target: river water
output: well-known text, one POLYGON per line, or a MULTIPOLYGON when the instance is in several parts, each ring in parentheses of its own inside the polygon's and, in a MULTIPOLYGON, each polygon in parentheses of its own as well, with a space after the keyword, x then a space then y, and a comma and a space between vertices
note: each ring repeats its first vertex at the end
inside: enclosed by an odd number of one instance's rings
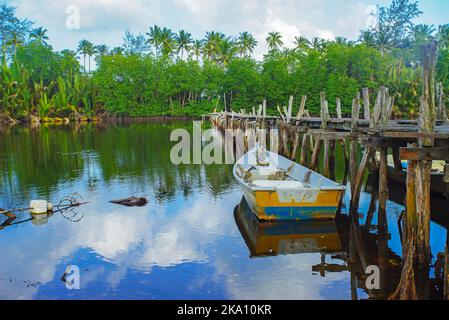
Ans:
MULTIPOLYGON (((375 214, 371 225, 365 225, 371 194, 362 192, 359 219, 365 264, 380 266, 381 290, 369 290, 366 286, 363 265, 358 258, 345 205, 339 219, 334 222, 312 223, 259 223, 250 212, 233 177, 231 165, 173 165, 170 160, 170 133, 177 128, 192 130, 192 122, 172 122, 112 125, 89 124, 80 126, 27 128, 18 126, 0 131, 0 207, 7 209, 27 207, 31 199, 44 199, 57 203, 66 196, 72 194, 88 203, 74 210, 36 219, 27 211, 18 213, 13 222, 0 215, 0 299, 349 299, 385 298, 394 290, 400 271, 401 245, 397 221, 404 207, 390 200, 387 205, 388 231, 385 237, 377 235, 375 214), (61 278, 68 266, 76 266, 80 272, 79 290, 69 290, 61 278), (130 196, 144 196, 150 201, 145 207, 122 207, 108 201, 130 196)), ((443 252, 446 239, 445 219, 440 219, 449 211, 444 203, 435 210, 439 218, 431 226, 431 244, 435 262, 439 252, 443 252)), ((337 158, 337 179, 342 180, 343 167, 340 151, 337 158)), ((438 292, 439 279, 431 281, 438 292)), ((348 204, 349 192, 344 202, 348 204)))

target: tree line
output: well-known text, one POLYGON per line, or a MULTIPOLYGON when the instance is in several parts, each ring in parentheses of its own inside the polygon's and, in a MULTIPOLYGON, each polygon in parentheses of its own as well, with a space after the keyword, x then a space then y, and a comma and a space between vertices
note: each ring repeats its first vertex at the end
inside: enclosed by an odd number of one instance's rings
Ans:
POLYGON ((265 39, 268 50, 260 62, 252 56, 259 42, 247 31, 233 37, 214 31, 206 32, 204 39, 194 39, 190 33, 184 30, 177 32, 165 27, 153 26, 143 34, 124 33, 122 46, 111 48, 104 44, 94 44, 85 39, 79 42, 76 50, 54 51, 48 42, 47 30, 42 27, 35 28, 33 21, 17 19, 14 6, 0 5, 0 41, 2 49, 2 65, 0 73, 0 119, 7 120, 15 119, 36 121, 57 117, 84 119, 99 116, 127 116, 136 117, 166 115, 197 115, 217 109, 250 110, 266 98, 269 113, 275 114, 278 106, 286 104, 290 95, 297 97, 308 95, 307 108, 313 113, 319 113, 319 93, 325 90, 332 110, 336 98, 341 97, 343 112, 350 112, 352 98, 364 87, 374 90, 385 84, 396 96, 394 112, 397 116, 412 115, 418 111, 420 91, 420 47, 428 41, 437 40, 439 45, 439 56, 437 66, 437 78, 449 91, 449 25, 434 26, 413 23, 421 13, 417 3, 409 0, 393 0, 389 6, 380 7, 375 17, 377 23, 361 31, 358 39, 354 41, 341 37, 330 40, 318 38, 308 39, 299 35, 295 39, 294 48, 286 48, 281 33, 274 31, 269 33, 265 39))

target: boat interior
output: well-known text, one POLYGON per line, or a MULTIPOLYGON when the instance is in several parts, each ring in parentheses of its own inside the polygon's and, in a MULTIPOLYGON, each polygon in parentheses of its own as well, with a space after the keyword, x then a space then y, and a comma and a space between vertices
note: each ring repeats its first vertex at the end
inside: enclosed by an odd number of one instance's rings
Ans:
POLYGON ((256 147, 243 156, 236 164, 234 168, 236 177, 253 190, 261 189, 265 190, 269 189, 278 190, 302 190, 306 189, 333 190, 345 190, 343 186, 309 169, 279 155, 266 150, 262 147, 256 147))

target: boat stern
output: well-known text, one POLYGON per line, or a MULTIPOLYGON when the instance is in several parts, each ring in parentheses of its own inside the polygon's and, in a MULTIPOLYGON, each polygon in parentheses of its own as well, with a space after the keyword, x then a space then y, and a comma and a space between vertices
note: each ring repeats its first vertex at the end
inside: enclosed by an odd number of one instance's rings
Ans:
POLYGON ((247 200, 259 220, 272 221, 299 221, 322 220, 331 220, 335 219, 344 190, 318 190, 317 192, 316 199, 312 202, 292 200, 288 202, 280 200, 280 198, 277 192, 263 191, 256 191, 253 197, 247 200))

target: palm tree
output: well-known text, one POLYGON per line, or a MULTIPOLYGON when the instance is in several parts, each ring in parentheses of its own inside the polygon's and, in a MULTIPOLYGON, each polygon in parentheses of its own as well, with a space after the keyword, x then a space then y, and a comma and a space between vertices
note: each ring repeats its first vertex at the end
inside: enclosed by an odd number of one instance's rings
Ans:
POLYGON ((191 34, 183 30, 179 31, 179 34, 175 35, 175 39, 178 53, 181 52, 181 61, 183 58, 184 51, 189 52, 191 48, 193 41, 191 34))
POLYGON ((250 33, 245 31, 240 33, 237 42, 238 50, 241 56, 245 56, 246 57, 252 54, 254 50, 257 45, 257 41, 256 40, 250 33))
POLYGON ((296 36, 294 41, 295 49, 301 52, 306 52, 311 47, 311 43, 306 37, 302 36, 296 36))
POLYGON ((369 47, 375 47, 376 45, 376 41, 375 34, 371 31, 367 30, 363 30, 365 31, 362 31, 360 36, 358 40, 359 42, 364 44, 369 47))
POLYGON ((437 36, 440 46, 444 49, 445 49, 449 48, 449 24, 445 24, 447 25, 440 25, 438 29, 438 33, 437 36))
POLYGON ((175 42, 173 34, 171 30, 165 27, 161 29, 160 30, 160 43, 163 55, 167 56, 171 55, 175 47, 175 42))
POLYGON ((96 55, 95 60, 97 64, 101 62, 103 57, 108 54, 109 50, 109 48, 107 45, 103 44, 95 46, 97 57, 96 55))
POLYGON ((195 40, 193 43, 192 47, 192 51, 195 56, 197 61, 199 61, 199 56, 200 58, 203 48, 203 41, 199 40, 195 40))
POLYGON ((101 57, 102 57, 108 54, 109 48, 107 45, 103 44, 99 45, 98 45, 95 47, 98 55, 101 57))
POLYGON ((224 34, 217 32, 211 31, 213 32, 206 32, 206 35, 204 41, 204 45, 203 49, 206 59, 207 57, 210 61, 214 59, 218 53, 218 47, 221 41, 225 38, 224 34))
POLYGON ((24 41, 20 34, 14 31, 12 34, 11 39, 6 43, 9 45, 13 47, 14 53, 14 57, 16 57, 17 52, 17 48, 23 45, 24 43, 24 41))
POLYGON ((423 43, 428 41, 434 38, 433 34, 435 33, 436 29, 433 25, 421 24, 420 24, 413 27, 413 35, 416 43, 423 43))
POLYGON ((323 51, 323 50, 325 46, 325 41, 323 39, 316 37, 312 39, 311 44, 313 50, 318 51, 323 51))
POLYGON ((219 43, 217 49, 217 56, 216 58, 217 62, 225 66, 236 56, 238 49, 235 43, 232 39, 228 38, 223 38, 219 43))
POLYGON ((88 68, 89 74, 91 71, 91 57, 95 55, 97 52, 96 46, 91 43, 89 43, 89 45, 87 47, 86 53, 88 56, 88 62, 89 70, 88 68))
POLYGON ((149 44, 155 48, 155 52, 156 58, 158 55, 159 48, 161 44, 161 29, 159 26, 155 25, 152 27, 150 27, 150 29, 148 33, 145 34, 148 35, 149 39, 148 40, 149 44))
POLYGON ((88 54, 89 47, 91 44, 88 40, 84 39, 79 42, 77 52, 81 53, 83 56, 83 64, 84 70, 86 73, 86 57, 88 54))
POLYGON ((272 33, 271 31, 266 39, 268 45, 269 51, 276 51, 280 49, 283 46, 282 35, 278 32, 273 31, 272 33))
POLYGON ((40 28, 33 29, 30 35, 30 38, 35 40, 36 41, 41 44, 47 44, 46 41, 47 40, 49 39, 47 35, 46 36, 47 30, 42 27, 38 27, 40 28))
POLYGON ((337 36, 335 39, 335 43, 342 45, 351 46, 355 45, 354 44, 354 42, 347 39, 348 38, 337 36))
POLYGON ((124 49, 123 48, 119 46, 120 47, 114 47, 111 51, 110 53, 113 55, 123 55, 124 51, 124 49))

